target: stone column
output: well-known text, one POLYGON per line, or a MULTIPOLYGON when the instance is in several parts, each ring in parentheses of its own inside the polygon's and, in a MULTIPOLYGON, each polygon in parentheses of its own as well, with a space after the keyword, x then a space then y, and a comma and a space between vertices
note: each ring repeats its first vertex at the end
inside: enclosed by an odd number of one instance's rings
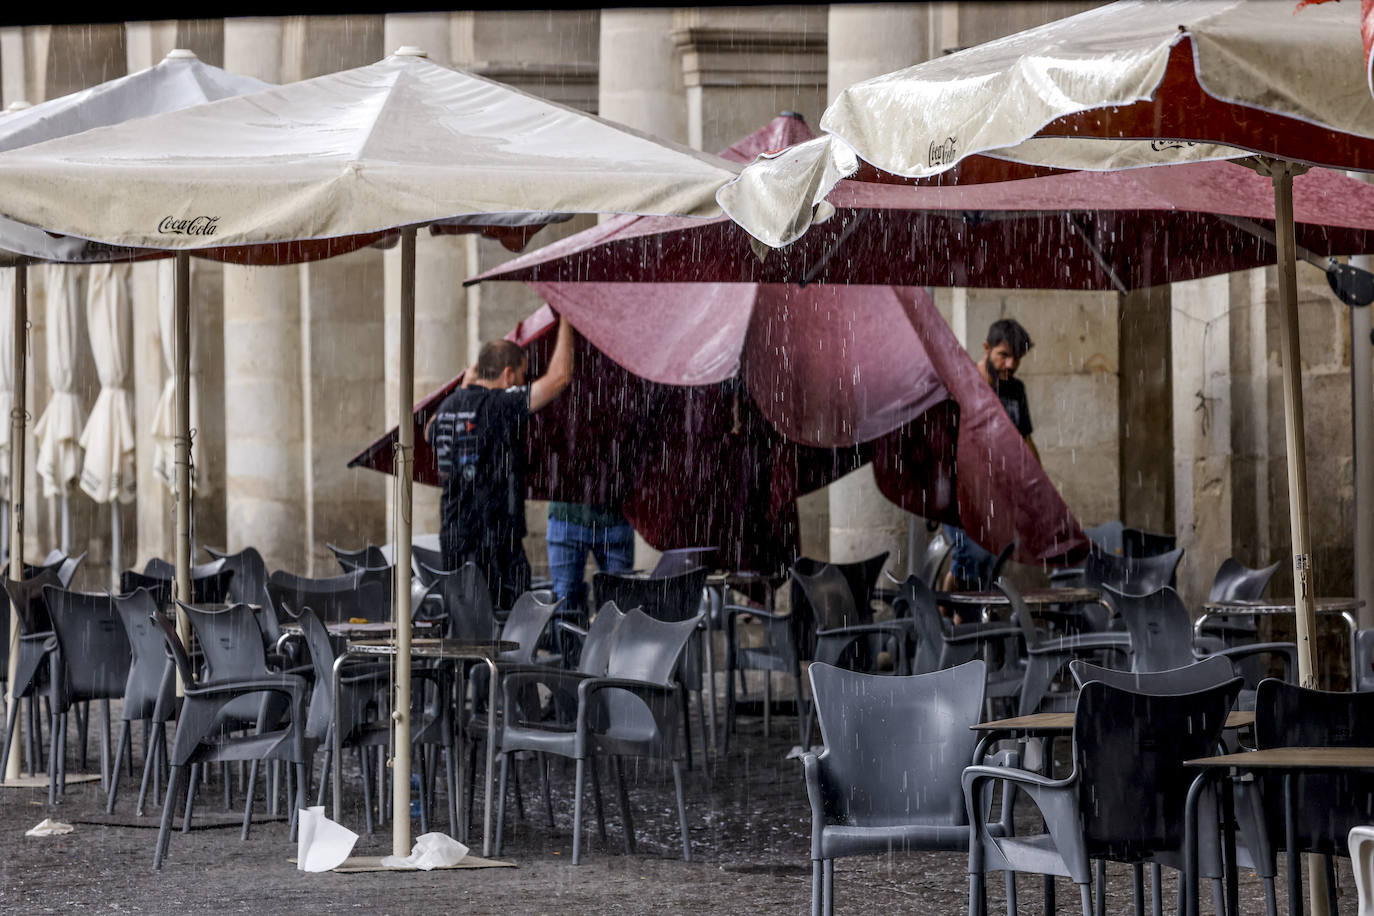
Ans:
MULTIPOLYGON (((914 516, 887 500, 878 488, 869 464, 833 483, 823 494, 811 494, 798 501, 802 514, 804 548, 810 547, 808 533, 817 522, 827 518, 829 531, 827 555, 836 562, 853 562, 887 550, 889 554, 887 568, 900 578, 908 571, 910 549, 923 549, 927 536, 925 526, 914 516), (910 544, 909 534, 914 527, 917 537, 914 545, 910 544)), ((829 6, 827 30, 829 45, 827 84, 829 101, 853 83, 920 62, 930 56, 932 21, 939 9, 939 5, 903 4, 837 4, 829 6)), ((813 127, 820 117, 812 114, 813 127)))
POLYGON ((1121 463, 1120 474, 1120 518, 1126 525, 1156 532, 1174 532, 1173 409, 1171 358, 1171 305, 1170 286, 1133 291, 1120 297, 1118 419, 1121 463))

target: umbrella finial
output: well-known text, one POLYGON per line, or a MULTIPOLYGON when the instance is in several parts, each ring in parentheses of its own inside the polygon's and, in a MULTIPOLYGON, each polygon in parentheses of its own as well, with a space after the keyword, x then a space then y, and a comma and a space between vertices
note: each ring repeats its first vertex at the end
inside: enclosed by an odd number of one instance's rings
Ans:
POLYGON ((167 60, 199 60, 198 56, 193 50, 182 48, 175 48, 170 50, 164 59, 167 60))
POLYGON ((394 56, 409 56, 427 58, 428 56, 427 51, 417 46, 406 45, 399 48, 394 52, 394 56))

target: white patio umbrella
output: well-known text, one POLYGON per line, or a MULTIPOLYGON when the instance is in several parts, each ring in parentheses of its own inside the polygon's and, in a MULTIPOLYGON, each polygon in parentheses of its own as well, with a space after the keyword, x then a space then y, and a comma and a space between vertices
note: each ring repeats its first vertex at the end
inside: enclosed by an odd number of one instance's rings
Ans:
MULTIPOLYGON (((19 102, 10 104, 0 122, 0 150, 8 150, 86 130, 269 87, 268 83, 205 64, 191 51, 177 48, 155 66, 73 93, 32 106, 19 102)), ((9 359, 4 371, 11 377, 12 409, 2 435, 13 444, 7 466, 9 518, 7 543, 11 549, 10 576, 16 579, 22 577, 24 528, 23 496, 25 428, 27 424, 24 384, 26 374, 27 266, 31 261, 82 262, 134 259, 138 253, 71 237, 57 237, 37 227, 0 217, 0 265, 14 268, 9 280, 13 289, 11 323, 6 327, 12 334, 10 349, 0 352, 0 360, 9 359)), ((18 755, 2 763, 7 781, 19 776, 18 755)), ((11 636, 17 638, 18 623, 11 608, 11 636)))
POLYGON ((35 469, 42 480, 45 497, 59 497, 61 506, 60 548, 66 553, 70 548, 70 489, 79 478, 81 466, 80 440, 84 424, 83 409, 75 388, 77 362, 78 278, 73 267, 51 264, 45 267, 47 375, 53 394, 34 427, 37 449, 35 469))
MULTIPOLYGON (((503 225, 532 212, 716 215, 715 192, 738 171, 726 161, 651 137, 479 77, 433 64, 413 48, 379 63, 31 147, 0 155, 0 214, 46 230, 109 244, 176 251, 175 359, 176 364, 177 594, 189 594, 188 492, 189 488, 189 261, 193 250, 244 263, 282 263, 339 253, 399 230, 402 244, 399 411, 407 416, 413 407, 414 249, 416 227, 443 221, 503 225)), ((409 664, 396 666, 394 786, 396 810, 404 813, 409 804, 409 664)), ((413 436, 404 424, 399 445, 395 566, 410 566, 413 436)), ((397 576, 394 600, 399 654, 408 660, 411 634, 409 583, 397 576)), ((393 853, 409 854, 409 819, 399 815, 394 824, 393 853)))
POLYGON ((778 247, 797 237, 823 209, 823 198, 836 183, 865 165, 898 177, 923 178, 949 170, 975 154, 1041 166, 1111 170, 1142 165, 1256 154, 1246 162, 1274 180, 1281 319, 1280 323, 1300 680, 1314 684, 1312 634, 1315 630, 1308 528, 1306 469, 1298 342, 1292 178, 1311 165, 1374 172, 1374 101, 1366 87, 1358 4, 1331 3, 1294 12, 1291 5, 1224 0, 1123 1, 850 86, 841 92, 819 123, 830 136, 776 158, 757 162, 719 196, 725 209, 761 242, 778 247))
POLYGON ((135 496, 135 447, 132 398, 126 387, 129 367, 132 360, 132 333, 126 265, 96 264, 89 269, 86 309, 91 348, 101 388, 80 439, 85 458, 80 478, 80 488, 96 502, 109 504, 111 516, 111 587, 117 589, 121 563, 121 504, 132 502, 135 496))
MULTIPOLYGON (((155 409, 151 430, 156 446, 153 468, 156 476, 173 492, 176 488, 175 457, 175 439, 177 432, 175 417, 175 296, 174 283, 162 281, 159 285, 158 316, 158 329, 161 353, 168 374, 155 409)), ((200 406, 199 386, 196 374, 192 372, 189 385, 190 421, 193 430, 199 427, 200 406)), ((196 474, 195 445, 194 440, 191 445, 191 486, 194 492, 205 492, 204 475, 196 474)))

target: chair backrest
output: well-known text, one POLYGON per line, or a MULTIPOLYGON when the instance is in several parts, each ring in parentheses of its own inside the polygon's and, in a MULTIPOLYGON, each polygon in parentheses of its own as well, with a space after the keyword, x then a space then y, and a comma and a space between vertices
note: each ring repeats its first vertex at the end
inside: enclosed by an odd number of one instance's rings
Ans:
POLYGON ((164 721, 172 716, 174 696, 173 664, 167 655, 162 633, 150 617, 160 613, 153 595, 147 589, 139 589, 131 594, 113 597, 113 606, 123 625, 131 650, 132 658, 124 693, 122 717, 127 720, 150 719, 164 721))
MULTIPOLYGON (((226 560, 218 559, 191 568, 192 603, 207 604, 224 603, 228 598, 234 574, 233 570, 226 567, 226 560)), ((160 606, 164 607, 170 603, 176 575, 175 566, 160 558, 151 558, 146 565, 142 574, 129 570, 121 571, 120 580, 121 592, 126 594, 140 588, 149 588, 156 597, 161 598, 160 606)))
POLYGON ((1123 535, 1124 525, 1120 520, 1113 520, 1102 524, 1085 529, 1085 534, 1097 550, 1110 555, 1120 556, 1124 555, 1123 535))
POLYGON ((673 577, 708 565, 707 561, 713 559, 718 548, 714 546, 670 549, 663 552, 648 578, 657 579, 673 577))
POLYGON ((177 602, 182 611, 186 614, 203 653, 205 662, 205 678, 206 682, 270 677, 266 664, 261 626, 249 605, 240 604, 212 611, 177 602))
POLYGON ((1118 557, 1096 550, 1090 551, 1085 561, 1083 579, 1086 584, 1093 586, 1110 586, 1121 591, 1142 594, 1152 592, 1173 582, 1177 567, 1183 552, 1182 547, 1159 555, 1147 557, 1118 557))
POLYGON ((926 547, 917 574, 929 589, 936 589, 940 586, 939 578, 946 561, 953 550, 953 543, 940 528, 933 534, 926 547))
POLYGON ((606 674, 610 653, 612 636, 626 616, 612 600, 602 605, 592 620, 580 654, 578 669, 583 674, 602 675, 606 674))
POLYGON ((1176 546, 1176 535, 1151 532, 1136 528, 1126 527, 1122 531, 1122 547, 1125 556, 1135 558, 1147 558, 1161 555, 1173 551, 1176 546))
POLYGON ((1190 665, 1195 659, 1191 621, 1187 610, 1177 592, 1165 585, 1144 595, 1121 591, 1110 585, 1102 585, 1103 592, 1125 623, 1130 636, 1134 670, 1140 672, 1162 671, 1190 665))
POLYGON ((438 580, 433 571, 446 569, 442 551, 412 544, 412 570, 426 588, 438 580))
POLYGON ((21 636, 49 632, 53 629, 42 589, 51 586, 62 586, 57 568, 48 567, 31 577, 16 582, 8 579, 3 580, 3 587, 18 618, 21 636))
POLYGON ((150 615, 149 620, 162 635, 166 652, 184 684, 193 684, 198 681, 186 650, 178 634, 174 623, 170 617, 159 612, 150 615))
POLYGON ((538 593, 531 591, 523 593, 512 607, 501 633, 501 640, 519 643, 520 649, 501 653, 501 660, 525 664, 532 663, 537 643, 563 602, 562 598, 544 602, 538 593))
MULTIPOLYGON (((1374 721, 1374 692, 1333 692, 1302 688, 1270 677, 1258 684, 1255 705, 1255 736, 1257 749, 1312 746, 1333 747, 1370 746, 1370 723, 1374 721)), ((1295 788, 1298 806, 1297 831, 1301 850, 1347 854, 1342 847, 1352 827, 1374 822, 1374 780, 1366 773, 1308 773, 1298 776, 1295 788)), ((1263 774, 1258 779, 1267 819, 1277 848, 1287 848, 1283 839, 1282 782, 1279 776, 1263 774)))
POLYGON ((380 547, 369 544, 358 550, 350 550, 338 547, 328 542, 327 547, 335 556, 343 572, 348 573, 360 568, 380 568, 392 565, 380 547))
POLYGON ((1082 659, 1075 659, 1069 663, 1069 669, 1079 687, 1090 681, 1098 681, 1123 689, 1155 694, 1190 693, 1230 681, 1236 674, 1233 663, 1225 656, 1210 656, 1202 660, 1177 668, 1146 672, 1130 672, 1102 667, 1082 659))
MULTIPOLYGON (((314 688, 311 693, 307 715, 306 732, 308 736, 321 738, 326 734, 334 716, 332 687, 333 669, 336 657, 334 643, 325 626, 313 612, 307 608, 301 611, 297 619, 304 637, 314 673, 314 688)), ((354 722, 343 722, 342 734, 347 735, 353 732, 354 722)), ((352 712, 351 704, 344 703, 345 710, 352 712)))
POLYGON ((268 571, 261 555, 254 547, 248 546, 234 555, 205 549, 223 563, 223 569, 232 572, 232 577, 229 581, 225 600, 230 603, 256 605, 261 609, 260 620, 263 629, 265 646, 273 647, 281 636, 280 623, 274 603, 267 590, 268 571))
POLYGON ((915 652, 911 660, 912 674, 923 674, 939 670, 943 654, 944 630, 935 596, 922 574, 911 574, 900 584, 898 597, 894 601, 894 612, 897 618, 911 618, 917 636, 915 652))
POLYGON ((129 676, 132 652, 128 636, 108 594, 76 592, 50 585, 44 588, 44 596, 53 625, 64 675, 56 697, 56 707, 64 711, 73 700, 106 699, 122 696, 129 676))
POLYGON ((695 618, 699 611, 708 570, 700 567, 678 575, 660 578, 649 578, 598 572, 593 576, 593 591, 597 605, 613 600, 621 608, 638 608, 655 619, 672 622, 695 618))
POLYGON ((863 674, 817 662, 808 671, 825 748, 828 791, 825 800, 828 818, 859 825, 913 823, 954 826, 968 823, 961 787, 961 774, 972 758, 978 735, 971 729, 981 718, 987 670, 983 661, 975 660, 943 671, 907 676, 863 674))
MULTIPOLYGON (((804 608, 809 609, 818 630, 826 630, 866 623, 871 620, 871 612, 867 614, 855 604, 853 591, 838 567, 827 564, 814 573, 807 574, 794 566, 791 571, 792 578, 802 595, 804 608)), ((794 606, 793 613, 797 613, 799 609, 794 606)))
POLYGON ((360 569, 343 575, 323 578, 308 578, 281 570, 273 571, 267 580, 266 590, 279 619, 293 618, 308 606, 323 622, 345 622, 352 618, 383 620, 389 617, 391 570, 360 569))
POLYGON ((1233 558, 1228 558, 1223 561, 1216 574, 1209 593, 1208 601, 1243 600, 1256 600, 1262 596, 1270 580, 1281 564, 1277 563, 1261 568, 1251 568, 1243 565, 1233 558))
POLYGON ((671 683, 680 658, 699 621, 697 617, 676 621, 666 621, 654 618, 637 608, 629 610, 610 636, 610 646, 606 671, 608 677, 626 678, 666 685, 671 683))
POLYGON ((1237 676, 1221 684, 1190 693, 1150 694, 1122 689, 1097 680, 1083 684, 1075 710, 1074 747, 1080 817, 1089 856, 1127 860, 1153 852, 1181 850, 1183 843, 1185 799, 1198 772, 1183 765, 1186 760, 1215 754, 1228 715, 1243 681, 1237 676))
POLYGON ((997 589, 1001 591, 1008 599, 1011 609, 1012 618, 1022 631, 1026 647, 1030 649, 1038 646, 1041 641, 1041 634, 1029 609, 1019 591, 1006 577, 1000 577, 995 584, 997 589))
POLYGON ((448 571, 425 567, 440 585, 442 600, 448 620, 446 634, 448 638, 478 642, 492 640, 496 632, 496 621, 491 595, 485 575, 476 563, 469 561, 456 570, 448 571))

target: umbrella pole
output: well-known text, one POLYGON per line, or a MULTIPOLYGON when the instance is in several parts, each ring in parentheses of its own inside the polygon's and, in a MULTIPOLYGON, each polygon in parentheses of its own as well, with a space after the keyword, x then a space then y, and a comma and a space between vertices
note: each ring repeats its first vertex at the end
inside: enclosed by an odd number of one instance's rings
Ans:
POLYGON ((1313 645, 1315 626, 1309 532, 1308 497, 1296 284, 1296 253, 1294 231, 1292 188, 1295 167, 1291 162, 1273 161, 1270 175, 1275 191, 1276 232, 1280 311, 1279 322, 1283 391, 1286 426, 1287 464, 1295 598, 1299 680, 1302 687, 1316 687, 1313 645))
POLYGON ((59 546, 63 554, 70 554, 70 497, 69 488, 65 483, 60 499, 60 529, 59 546))
MULTIPOLYGON (((27 284, 27 267, 22 264, 15 267, 14 293, 12 316, 12 348, 13 386, 11 412, 9 519, 9 576, 11 581, 21 581, 23 572, 24 528, 23 484, 25 469, 27 284)), ((17 614, 11 605, 9 631, 7 712, 14 709, 15 699, 13 693, 16 684, 19 629, 17 614)), ((4 762, 6 780, 20 776, 20 742, 11 742, 11 750, 8 760, 4 762)))
POLYGON ((393 765, 393 855, 404 858, 410 854, 410 770, 411 650, 410 577, 412 537, 412 469, 414 450, 414 425, 411 419, 413 409, 416 230, 410 226, 401 232, 401 290, 399 323, 398 442, 395 466, 396 483, 393 580, 395 590, 393 603, 397 642, 395 696, 393 708, 395 750, 393 765))
MULTIPOLYGON (((191 602, 190 553, 190 405, 189 401, 190 285, 189 252, 179 251, 175 253, 173 334, 175 410, 174 455, 175 481, 175 579, 174 598, 187 603, 191 602)), ((177 607, 176 622, 178 634, 184 646, 190 647, 190 629, 188 617, 177 607)), ((182 695, 185 689, 178 672, 177 694, 182 695)))

